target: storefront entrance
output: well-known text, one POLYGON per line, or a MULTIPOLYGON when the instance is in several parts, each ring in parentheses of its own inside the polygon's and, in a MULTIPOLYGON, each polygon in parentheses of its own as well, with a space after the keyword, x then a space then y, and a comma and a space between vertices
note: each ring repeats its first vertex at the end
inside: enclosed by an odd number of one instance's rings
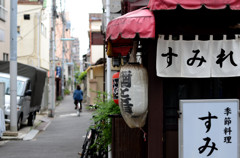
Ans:
POLYGON ((174 158, 178 157, 178 120, 179 116, 178 112, 179 108, 179 100, 184 99, 240 99, 240 87, 239 80, 240 82, 240 77, 234 77, 230 78, 206 78, 196 79, 188 78, 163 78, 163 96, 164 118, 164 157, 169 158, 174 158))

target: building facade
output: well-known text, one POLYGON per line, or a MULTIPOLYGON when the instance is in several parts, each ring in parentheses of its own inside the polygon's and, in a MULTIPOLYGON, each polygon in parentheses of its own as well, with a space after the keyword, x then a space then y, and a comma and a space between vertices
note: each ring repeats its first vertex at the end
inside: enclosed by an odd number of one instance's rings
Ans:
POLYGON ((102 14, 100 13, 90 13, 89 16, 89 50, 87 54, 83 57, 84 63, 87 73, 86 90, 87 88, 87 105, 91 105, 95 104, 95 99, 97 96, 97 91, 103 91, 104 71, 103 62, 104 50, 104 40, 103 36, 101 32, 102 18, 102 14))
POLYGON ((18 13, 17 18, 18 24, 17 28, 18 38, 17 40, 18 44, 18 56, 18 62, 29 65, 37 67, 42 68, 48 71, 49 69, 49 42, 50 22, 49 15, 43 7, 43 2, 39 1, 38 3, 34 1, 18 1, 18 13))
POLYGON ((103 35, 101 33, 102 18, 102 14, 100 13, 90 13, 89 16, 89 30, 90 50, 90 62, 91 64, 95 64, 100 58, 103 58, 103 35))
MULTIPOLYGON (((212 152, 202 150, 207 139, 206 144, 207 148, 209 143, 215 147, 221 146, 220 144, 229 143, 229 141, 224 140, 215 144, 214 139, 210 140, 208 136, 206 139, 199 137, 193 129, 202 130, 206 133, 205 126, 194 125, 194 128, 188 126, 189 134, 182 135, 183 122, 179 121, 185 117, 184 111, 189 108, 192 114, 197 105, 193 104, 182 111, 181 103, 191 100, 200 100, 203 102, 207 100, 223 102, 223 100, 234 99, 239 100, 240 88, 238 83, 239 79, 238 63, 239 47, 239 25, 240 4, 238 0, 227 2, 222 0, 205 2, 196 0, 192 1, 162 0, 150 0, 146 8, 131 12, 119 18, 112 21, 108 28, 109 30, 107 37, 111 40, 117 42, 130 42, 127 40, 138 40, 141 46, 139 50, 142 54, 142 65, 147 69, 148 75, 148 115, 146 120, 146 124, 141 130, 137 128, 139 135, 133 134, 135 129, 129 128, 125 128, 127 136, 121 132, 123 126, 112 130, 118 134, 114 139, 118 141, 112 142, 116 145, 113 151, 113 157, 132 157, 131 153, 137 154, 142 153, 137 157, 160 158, 195 157, 224 157, 221 152, 213 149, 212 152), (202 57, 210 64, 211 70, 208 75, 204 76, 199 72, 206 72, 210 69, 207 65, 203 71, 198 63, 202 57), (134 138, 141 141, 141 145, 136 151, 133 147, 137 144, 134 138), (175 56, 181 56, 181 67, 174 62, 180 59, 175 56), (189 62, 196 52, 196 55, 193 63, 189 62), (146 140, 140 139, 147 132, 146 140), (121 34, 120 41, 115 35, 117 35, 121 34), (131 37, 126 40, 123 35, 131 37), (194 145, 199 140, 199 146, 194 145), (226 69, 228 67, 227 62, 232 68, 226 69), (169 70, 174 65, 173 71, 169 70), (225 66, 221 65, 225 60, 225 66), (152 20, 152 25, 148 25, 152 20), (181 144, 184 140, 186 144, 181 144), (194 150, 189 149, 194 146, 194 150), (208 55, 213 58, 207 58, 208 55), (125 26, 123 30, 121 26, 125 26), (228 44, 232 42, 236 44, 228 44), (142 27, 138 28, 139 24, 142 27), (115 29, 119 26, 120 29, 115 29), (203 47, 208 49, 203 50, 203 47), (162 61, 158 60, 161 57, 162 61), (186 142, 189 143, 187 147, 186 142)), ((211 103, 205 107, 201 107, 198 111, 209 110, 204 113, 217 113, 217 108, 211 109, 211 103)), ((213 134, 221 138, 223 132, 215 131, 213 134)), ((202 120, 195 112, 194 118, 188 120, 202 120)), ((230 154, 234 150, 230 149, 223 154, 230 154)), ((190 125, 189 121, 185 126, 190 125)), ((233 148, 237 148, 237 143, 233 148)), ((235 149, 235 153, 239 152, 235 149)), ((237 130, 238 135, 240 130, 237 130)))
MULTIPOLYGON (((49 71, 49 49, 50 33, 49 35, 50 29, 50 16, 49 12, 45 9, 45 2, 47 1, 41 0, 32 1, 28 0, 18 0, 17 26, 17 62, 36 67, 44 70, 49 71)), ((41 109, 43 110, 47 109, 48 105, 48 76, 45 82, 45 84, 42 101, 41 109)))
POLYGON ((10 57, 10 1, 8 0, 0 0, 0 60, 7 61, 9 61, 10 57))
POLYGON ((71 37, 71 27, 68 13, 63 12, 59 12, 58 14, 58 18, 56 20, 55 32, 56 34, 56 42, 55 40, 56 50, 55 54, 56 62, 55 60, 56 67, 61 67, 61 76, 57 76, 56 79, 56 96, 57 98, 63 94, 62 91, 66 88, 68 89, 72 86, 68 87, 69 84, 68 84, 72 79, 73 72, 72 68, 73 68, 71 64, 69 63, 72 63, 72 45, 73 41, 67 40, 61 40, 64 39, 70 39, 71 37), (64 80, 62 83, 62 79, 64 80), (63 83, 64 85, 61 84, 63 83))

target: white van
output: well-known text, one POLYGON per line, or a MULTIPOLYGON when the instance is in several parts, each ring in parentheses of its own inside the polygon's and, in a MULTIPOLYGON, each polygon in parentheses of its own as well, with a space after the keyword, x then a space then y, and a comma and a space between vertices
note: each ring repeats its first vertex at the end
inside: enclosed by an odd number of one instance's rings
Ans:
MULTIPOLYGON (((30 79, 25 77, 19 76, 17 76, 17 116, 18 120, 17 125, 18 131, 21 127, 21 124, 27 120, 28 120, 28 125, 33 125, 35 117, 35 115, 32 115, 30 111, 31 95, 31 84, 30 79)), ((4 82, 5 84, 5 122, 10 123, 10 74, 4 73, 0 73, 0 82, 4 82)))

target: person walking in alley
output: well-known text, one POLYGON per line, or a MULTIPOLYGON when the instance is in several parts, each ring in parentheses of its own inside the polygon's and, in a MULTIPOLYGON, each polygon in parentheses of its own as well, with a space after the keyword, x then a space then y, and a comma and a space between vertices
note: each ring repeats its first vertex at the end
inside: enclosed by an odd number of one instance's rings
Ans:
POLYGON ((81 86, 77 85, 77 88, 74 92, 73 96, 75 107, 76 110, 77 108, 78 103, 80 103, 80 111, 82 111, 82 104, 83 96, 83 92, 80 87, 81 86))

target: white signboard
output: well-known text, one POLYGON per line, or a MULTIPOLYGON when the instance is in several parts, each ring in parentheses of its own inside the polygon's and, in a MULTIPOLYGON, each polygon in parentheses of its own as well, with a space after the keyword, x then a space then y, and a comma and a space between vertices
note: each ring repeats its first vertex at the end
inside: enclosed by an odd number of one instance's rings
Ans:
POLYGON ((220 99, 218 100, 181 100, 180 103, 179 133, 179 157, 183 158, 239 158, 238 152, 239 132, 239 101, 236 99, 220 99))
POLYGON ((171 36, 169 40, 164 40, 164 36, 159 36, 158 40, 157 49, 157 58, 156 62, 157 76, 162 77, 187 77, 196 78, 219 77, 223 77, 240 76, 240 40, 237 36, 236 39, 230 40, 222 39, 224 40, 214 40, 202 41, 197 39, 190 41, 182 40, 182 35, 180 40, 171 40, 171 36))

